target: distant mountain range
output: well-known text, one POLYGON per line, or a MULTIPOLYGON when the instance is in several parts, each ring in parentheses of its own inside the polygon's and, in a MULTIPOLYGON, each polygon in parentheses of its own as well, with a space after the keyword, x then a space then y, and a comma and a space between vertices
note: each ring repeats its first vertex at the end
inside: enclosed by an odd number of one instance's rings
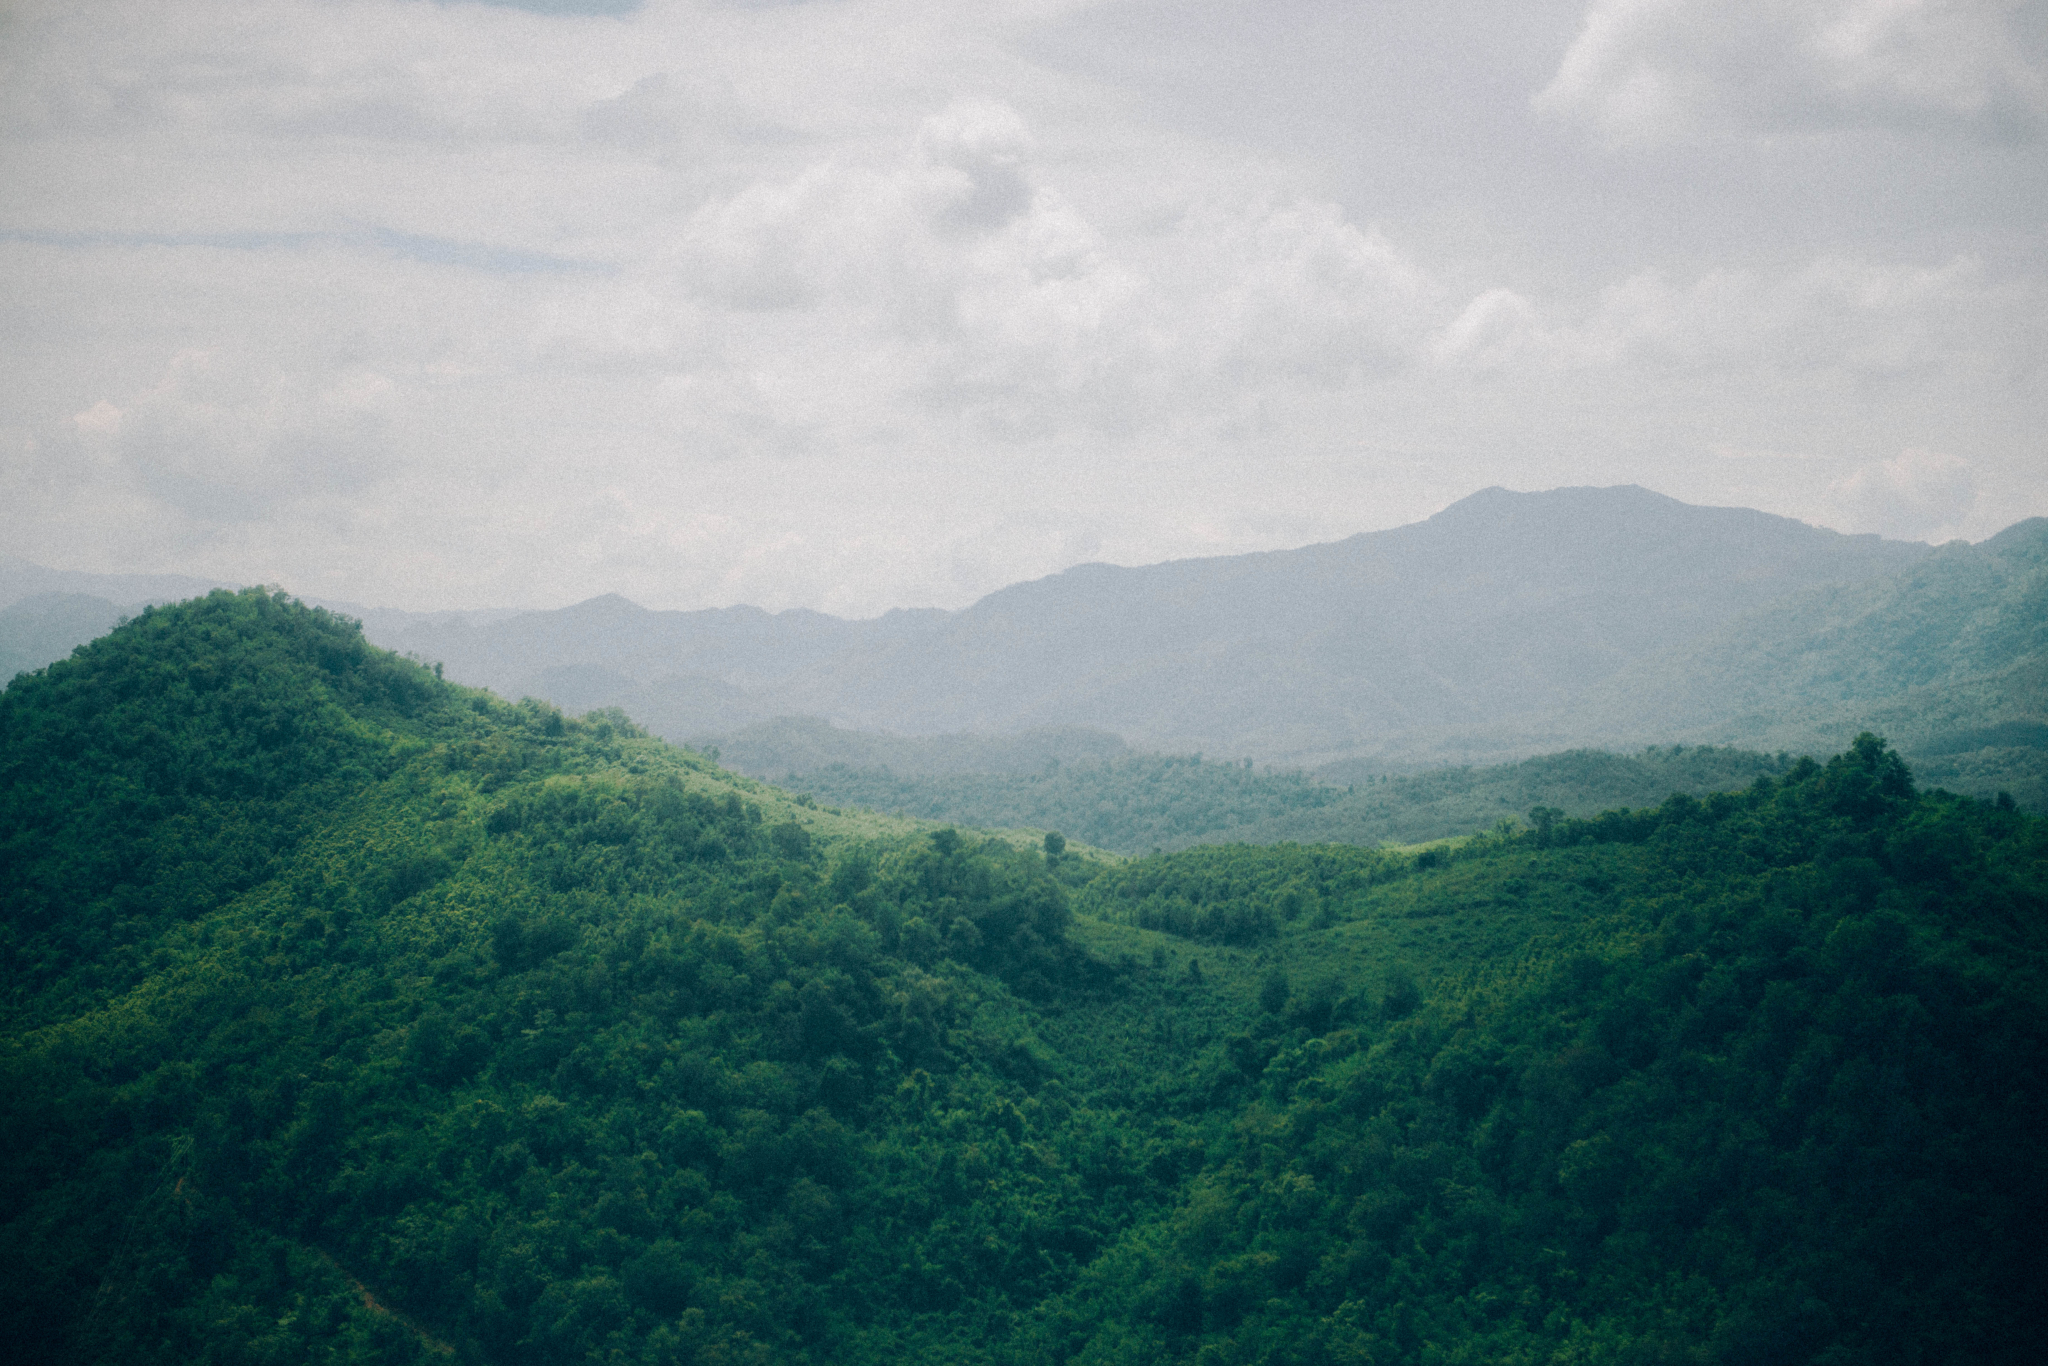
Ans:
POLYGON ((745 608, 655 613, 613 596, 487 624, 434 620, 383 633, 379 643, 445 662, 452 675, 506 692, 536 692, 569 707, 620 705, 671 738, 718 734, 781 715, 822 716, 843 727, 919 735, 1082 726, 1112 732, 1136 747, 1248 755, 1272 762, 1311 763, 1361 753, 1500 754, 1633 664, 1699 642, 1737 617, 1807 588, 1867 581, 1917 564, 1932 547, 1835 533, 1750 510, 1697 508, 1634 487, 1521 494, 1487 489, 1420 523, 1299 550, 1180 561, 1132 569, 1093 564, 1004 589, 959 612, 901 611, 865 621, 745 608))
MULTIPOLYGON (((979 741, 933 746, 931 736, 1049 733, 984 771, 1014 771, 1028 754, 1106 757, 1114 744, 1325 769, 1332 780, 1460 763, 1498 763, 1586 744, 1618 749, 1677 742, 1831 751, 1864 726, 1885 728, 1909 755, 1969 788, 2038 772, 2048 731, 2048 519, 2023 521, 1981 545, 1928 545, 1837 533, 1752 510, 1692 506, 1637 487, 1478 492, 1423 522, 1301 549, 1122 568, 1094 563, 1001 590, 960 611, 906 610, 855 622, 809 611, 652 611, 611 595, 556 611, 428 614, 357 610, 375 643, 445 665, 449 677, 581 711, 615 705, 666 738, 720 746, 741 767, 778 776, 830 764, 960 772, 979 741), (823 718, 831 727, 766 726, 781 717, 823 718)), ((136 602, 155 593, 74 576, 39 581, 74 598, 17 602, 0 611, 0 653, 29 633, 46 649, 60 617, 91 618, 79 594, 136 602)), ((0 567, 0 600, 29 577, 17 561, 0 567)))

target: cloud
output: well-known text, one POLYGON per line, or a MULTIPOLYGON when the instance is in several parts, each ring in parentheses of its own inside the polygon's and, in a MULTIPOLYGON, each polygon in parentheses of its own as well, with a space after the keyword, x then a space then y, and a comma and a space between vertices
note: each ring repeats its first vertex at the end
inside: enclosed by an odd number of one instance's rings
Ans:
POLYGON ((1909 448, 1894 458, 1860 467, 1829 489, 1840 517, 1850 529, 1906 539, 1944 540, 1959 534, 1978 503, 1978 480, 1968 462, 1949 454, 1909 448))
POLYGON ((1530 300, 1509 288, 1496 287, 1479 294, 1431 344, 1432 358, 1440 365, 1482 372, 1496 371, 1539 356, 1545 348, 1556 346, 1555 340, 1542 329, 1537 310, 1530 300))
POLYGON ((221 136, 417 145, 548 139, 564 135, 601 71, 605 24, 597 31, 536 13, 536 7, 369 3, 248 7, 207 0, 164 6, 104 0, 75 6, 26 5, 8 19, 22 57, 9 65, 0 98, 11 132, 45 135, 221 136))
POLYGON ((246 356, 229 359, 201 350, 176 355, 157 383, 117 404, 104 398, 69 419, 76 441, 92 447, 105 474, 190 526, 256 521, 295 505, 363 496, 391 470, 393 457, 389 423, 400 398, 391 379, 367 369, 351 368, 326 374, 274 373, 262 380, 246 356))
POLYGON ((1208 268, 1221 278, 1218 315, 1211 324, 1220 342, 1220 368, 1233 375, 1301 378, 1324 386, 1404 368, 1417 360, 1436 303, 1437 288, 1427 273, 1376 230, 1358 228, 1336 206, 1309 201, 1280 206, 1254 215, 1218 237, 1208 268))
POLYGON ((1035 192, 1028 169, 1034 142, 1022 119, 1008 105, 983 101, 957 103, 923 123, 918 144, 929 167, 950 169, 959 178, 940 191, 945 201, 937 221, 944 226, 969 233, 995 231, 1032 209, 1035 192))
MULTIPOLYGON (((830 363, 854 366, 885 395, 967 416, 993 434, 1036 436, 1064 428, 1122 429, 1146 414, 1204 412, 1222 384, 1300 385, 1329 389, 1410 367, 1420 360, 1441 294, 1428 273, 1377 231, 1352 224, 1336 206, 1307 200, 1217 208, 1183 218, 1172 231, 1116 246, 1048 180, 1024 120, 1005 104, 958 102, 929 117, 892 160, 822 160, 786 178, 762 180, 699 208, 677 236, 664 268, 683 311, 739 314, 718 343, 724 361, 758 372, 797 351, 834 347, 830 363)), ((650 347, 649 364, 667 360, 650 347)))
POLYGON ((750 107, 744 93, 719 71, 700 67, 684 70, 661 70, 638 76, 625 90, 593 100, 576 115, 582 134, 592 141, 632 152, 666 166, 686 167, 696 159, 712 157, 727 143, 767 145, 790 142, 794 131, 774 118, 750 107))
POLYGON ((2048 125, 2048 55, 2040 51, 2041 25, 2012 21, 2020 6, 2010 0, 1592 0, 1579 33, 1534 105, 1542 113, 1586 122, 1616 145, 1650 145, 1719 133, 1868 125, 1928 128, 1999 140, 2033 139, 2048 125))
POLYGON ((1096 229, 1036 174, 1028 129, 1006 106, 962 102, 929 117, 893 160, 866 164, 834 157, 787 177, 760 180, 693 212, 665 253, 639 277, 646 291, 636 322, 608 330, 652 339, 662 329, 660 297, 684 330, 717 340, 693 362, 682 362, 673 345, 627 342, 612 352, 637 350, 651 368, 673 374, 703 361, 755 371, 803 364, 820 381, 850 365, 881 385, 878 399, 919 395, 931 402, 969 402, 994 390, 1074 390, 1100 371, 1114 316, 1137 282, 1109 256, 1096 229))
POLYGON ((0 58, 0 345, 0 536, 18 553, 286 581, 361 601, 555 601, 615 589, 667 606, 743 600, 859 612, 969 597, 1082 556, 1134 561, 1296 544, 1420 516, 1478 485, 1629 482, 1815 516, 1854 461, 1909 446, 1966 457, 1981 487, 1969 532, 2040 495, 2042 309, 2026 152, 1888 138, 1886 159, 1822 156, 1831 138, 1784 138, 1771 158, 1733 157, 1713 137, 1915 120, 1986 139, 2027 124, 2028 38, 2002 68, 1987 37, 2021 32, 2017 10, 1792 3, 1783 20, 1716 0, 1601 8, 1556 84, 1559 116, 1696 144, 1621 164, 1533 128, 1525 96, 1574 36, 1539 7, 1461 18, 1420 48, 1372 7, 1320 6, 1309 27, 1255 23, 1235 0, 1161 9, 1085 0, 1000 0, 969 12, 875 0, 780 6, 664 0, 612 18, 422 0, 28 1, 10 8, 0 58), (1125 26, 1089 63, 1053 61, 1031 35, 1083 11, 1125 26), (1617 89, 1648 71, 1645 121, 1614 115, 1617 89), (1700 459, 1714 445, 1810 460, 1700 459), (1179 57, 1207 32, 1199 80, 1179 57))
POLYGON ((1498 367, 1516 359, 1529 364, 1598 369, 1646 368, 1720 371, 1765 366, 1777 371, 1839 371, 1874 381, 1945 363, 1958 355, 1956 331, 1976 325, 1984 294, 1976 261, 1959 257, 1936 266, 1882 263, 1828 255, 1786 272, 1723 268, 1706 271, 1687 283, 1673 283, 1661 269, 1640 271, 1600 289, 1594 306, 1573 323, 1545 325, 1535 304, 1506 290, 1483 293, 1437 341, 1438 358, 1448 363, 1498 367))

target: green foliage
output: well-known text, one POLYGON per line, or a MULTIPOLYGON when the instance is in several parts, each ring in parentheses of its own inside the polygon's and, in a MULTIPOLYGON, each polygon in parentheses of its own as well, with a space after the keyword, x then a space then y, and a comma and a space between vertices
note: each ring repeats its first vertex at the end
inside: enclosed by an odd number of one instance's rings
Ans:
MULTIPOLYGON (((1564 930, 1532 937, 1523 952, 1469 957, 1422 1003, 1392 982, 1377 1031, 1357 1011, 1277 1020, 1285 979, 1269 969, 1257 998, 1264 1021, 1226 1040, 1223 1052, 1253 1086, 1171 1216, 1130 1230, 1035 1322, 1037 1350, 1099 1360, 1181 1357, 1220 1361, 1434 1360, 2024 1361, 2035 1351, 2024 1313, 1981 1313, 1964 1306, 2017 1305, 2039 1288, 2026 1248, 2048 1201, 2035 1108, 2044 1078, 2043 880, 2048 834, 2011 810, 1945 795, 1916 796, 1902 763, 1867 735, 1846 754, 1735 796, 1572 822, 1455 861, 1466 915, 1475 902, 1533 925, 1571 907, 1564 930)), ((1430 878, 1365 887, 1352 914, 1429 909, 1430 878)))
MULTIPOLYGON (((234 595, 223 591, 176 609, 146 609, 133 623, 40 672, 19 677, 0 698, 0 866, 6 869, 8 914, 0 951, 6 962, 7 1010, 47 1013, 81 992, 103 993, 133 981, 142 968, 134 950, 170 926, 196 919, 273 876, 305 838, 365 784, 393 771, 407 750, 435 739, 482 732, 489 724, 457 690, 439 686, 422 668, 366 646, 351 622, 253 590, 234 595)), ((522 766, 534 757, 534 747, 500 739, 507 761, 522 766)))
POLYGON ((1086 890, 1083 903, 1092 914, 1210 944, 1254 945, 1277 937, 1283 925, 1303 919, 1326 926, 1373 883, 1407 872, 1411 861, 1397 854, 1339 846, 1261 846, 1227 845, 1202 847, 1135 862, 1102 872, 1086 890))
POLYGON ((1321 782, 1304 773, 1266 771, 1189 756, 1129 755, 1094 762, 1050 764, 1035 772, 908 775, 884 769, 830 765, 786 780, 828 802, 989 828, 1057 828, 1098 847, 1132 854, 1218 842, 1417 843, 1486 830, 1541 803, 1581 816, 1616 807, 1653 804, 1675 790, 1696 795, 1739 788, 1786 767, 1783 758, 1709 746, 1669 746, 1626 756, 1581 749, 1488 768, 1459 767, 1398 775, 1383 774, 1361 760, 1324 769, 1321 782))
POLYGON ((500 703, 363 645, 350 623, 259 592, 157 610, 0 696, 0 894, 7 908, 0 1066, 0 1341, 22 1361, 636 1362, 2017 1361, 2030 1357, 2031 1248, 2048 1204, 2041 1126, 2048 825, 2007 806, 1924 792, 1878 739, 1705 799, 1547 820, 1425 850, 1215 845, 1105 868, 1069 852, 820 811, 641 736, 622 718, 500 703))
MULTIPOLYGON (((2026 1232, 2048 1207, 2039 1140, 2028 1117, 2044 1080, 2042 940, 2048 834, 2010 807, 1916 792, 1898 757, 1866 735, 1845 755, 1723 797, 1552 823, 1549 833, 1459 846, 1438 870, 1358 870, 1332 930, 1292 929, 1274 945, 1286 969, 1205 957, 1205 980, 1258 1002, 1209 1034, 1183 1084, 1235 1117, 1172 1217, 1132 1229, 1038 1320, 1037 1351, 1092 1359, 1319 1360, 2026 1360, 2033 1349, 2019 1316, 1963 1309, 2030 1295, 2026 1232), (1342 951, 1369 939, 1376 957, 1420 957, 1436 977, 1427 998, 1395 958, 1376 1013, 1360 990, 1315 1009, 1289 989, 1284 1021, 1273 1008, 1288 974, 1343 964, 1353 984, 1366 975, 1342 951)), ((1306 852, 1284 850, 1203 851, 1240 901, 1270 895, 1298 875, 1306 852)), ((1135 864, 1103 879, 1138 893, 1097 907, 1126 920, 1179 858, 1135 864)))
POLYGON ((9 1325, 40 1325, 15 1341, 40 1360, 434 1356, 436 1342, 489 1358, 569 1359, 623 1343, 654 1360, 683 1350, 790 1351, 1040 1285, 1098 1239, 1072 1178, 1028 1156, 1067 1117, 1034 1096, 1040 1066, 1018 1038, 985 1038, 974 1021, 987 1001, 1053 997, 1099 977, 1065 942, 1066 898, 1038 855, 956 834, 823 851, 802 825, 770 821, 738 789, 697 784, 701 767, 603 717, 572 723, 545 706, 504 707, 362 645, 347 623, 256 592, 160 611, 5 695, 10 831, 8 985, 21 1007, 4 1056, 4 1134, 16 1158, 1 1196, 9 1325), (138 771, 159 812, 132 825, 90 818, 102 792, 138 771), (165 905, 186 864, 217 860, 238 875, 165 905), (156 860, 115 862, 136 837, 155 840, 156 860), (100 909, 118 894, 157 913, 117 917, 100 909), (237 729, 285 736, 238 749, 237 729), (108 1297, 109 1275, 137 1288, 108 1297))
POLYGON ((902 775, 885 768, 858 768, 835 764, 787 780, 787 785, 834 804, 864 807, 919 819, 953 821, 982 828, 1057 829, 1096 847, 1128 852, 1183 845, 1331 802, 1344 794, 1299 773, 1261 773, 1241 764, 1206 761, 1198 756, 1126 755, 1098 761, 1048 764, 1029 774, 998 772, 902 775))

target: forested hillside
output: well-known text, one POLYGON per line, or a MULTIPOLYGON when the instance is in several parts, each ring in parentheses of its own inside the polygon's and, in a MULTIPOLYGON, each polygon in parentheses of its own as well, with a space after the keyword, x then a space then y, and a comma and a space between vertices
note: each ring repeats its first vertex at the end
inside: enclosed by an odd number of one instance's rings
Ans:
POLYGON ((9 1349, 26 1360, 403 1359, 452 1345, 484 1359, 577 1359, 620 1334, 637 1356, 754 1343, 780 1351, 910 1332, 923 1311, 1029 1292, 1070 1263, 1082 1192, 1015 1154, 1035 1064, 1012 1022, 1019 1000, 1088 990, 1104 976, 1064 940, 1065 897, 1037 856, 960 838, 849 844, 827 865, 818 840, 858 836, 862 826, 774 800, 612 720, 570 721, 543 707, 511 708, 366 646, 350 625, 257 592, 158 611, 5 694, 6 1078, 5 1294, 9 1349))
POLYGON ((1202 1171, 1169 1216, 1119 1238, 1047 1317, 1037 1342, 1132 1362, 1210 1345, 1232 1361, 2024 1361, 2036 1352, 2026 1304, 2044 1284, 2027 1246, 2048 1207, 2038 1115, 2045 1082, 2043 825, 1987 803, 1915 794, 1905 766, 1867 735, 1848 754, 1704 803, 1676 797, 1656 810, 1545 823, 1540 833, 1401 863, 1361 851, 1206 849, 1129 865, 1099 880, 1091 910, 1202 943, 1202 982, 1233 957, 1240 993, 1256 992, 1258 1019, 1179 1071, 1177 1101, 1197 1111, 1234 1095, 1230 1131, 1213 1130, 1202 1171), (1262 954, 1217 945, 1264 942, 1262 954))
POLYGON ((30 1362, 1263 1362, 2028 1362, 2048 1164, 2039 1112, 2048 1029, 2048 824, 2006 806, 1921 791, 1881 740, 1761 776, 1739 792, 1581 820, 1539 808, 1533 827, 1412 854, 1347 846, 1215 846, 1121 863, 818 807, 645 737, 622 718, 508 705, 366 645, 351 622, 254 590, 157 610, 0 694, 0 1142, 0 1353, 30 1362))
POLYGON ((1789 760, 1740 750, 1673 746, 1626 756, 1578 750, 1485 768, 1460 767, 1390 775, 1362 762, 1330 765, 1317 775, 1259 770, 1246 762, 1219 762, 1196 756, 1125 755, 1076 763, 1048 762, 1035 771, 912 774, 840 764, 778 776, 785 787, 833 803, 985 828, 1058 830, 1103 849, 1134 854, 1212 843, 1338 842, 1364 845, 1418 843, 1484 831, 1540 805, 1577 817, 1608 809, 1656 803, 1674 792, 1696 795, 1745 787, 1759 776, 1782 771, 1789 760))
POLYGON ((833 767, 886 771, 905 778, 1036 774, 1049 766, 1096 763, 1132 754, 1118 736, 1073 726, 1001 735, 954 734, 907 736, 847 730, 814 718, 782 717, 724 734, 700 737, 694 747, 714 749, 725 767, 773 781, 792 773, 807 774, 833 767))

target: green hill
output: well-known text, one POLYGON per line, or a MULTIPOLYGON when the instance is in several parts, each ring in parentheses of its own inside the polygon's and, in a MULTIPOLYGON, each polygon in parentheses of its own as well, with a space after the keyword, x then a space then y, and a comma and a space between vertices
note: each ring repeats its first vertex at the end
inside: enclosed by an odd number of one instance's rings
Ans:
POLYGON ((1470 834, 1544 805, 1577 817, 1612 808, 1656 804, 1675 791, 1694 796, 1740 788, 1788 766, 1786 757, 1712 747, 1653 747, 1631 756, 1582 749, 1484 768, 1458 767, 1392 774, 1360 760, 1332 765, 1314 775, 1186 756, 1131 754, 1065 763, 1046 761, 1034 771, 906 773, 886 767, 832 763, 810 771, 778 773, 761 758, 781 759, 784 753, 757 744, 739 751, 761 773, 775 773, 784 786, 833 803, 986 828, 1058 830, 1101 848, 1134 854, 1218 842, 1416 843, 1470 834))
POLYGON ((927 736, 906 736, 847 730, 813 717, 780 717, 737 730, 692 741, 696 748, 715 747, 722 765, 772 781, 785 773, 809 773, 836 766, 857 770, 887 769, 891 774, 920 777, 996 774, 1033 774, 1050 766, 1097 763, 1127 755, 1130 751, 1117 736, 1080 728, 1049 729, 1005 735, 954 734, 927 736))
POLYGON ((254 590, 155 610, 0 694, 0 1142, 0 1353, 33 1362, 1527 1362, 2030 1361, 2035 1235, 2048 1204, 2041 1126, 2048 824, 2008 807, 1921 791, 1880 740, 1759 778, 1742 791, 1422 849, 1214 846, 1117 864, 815 805, 649 739, 618 717, 505 704, 365 645, 351 622, 254 590))

